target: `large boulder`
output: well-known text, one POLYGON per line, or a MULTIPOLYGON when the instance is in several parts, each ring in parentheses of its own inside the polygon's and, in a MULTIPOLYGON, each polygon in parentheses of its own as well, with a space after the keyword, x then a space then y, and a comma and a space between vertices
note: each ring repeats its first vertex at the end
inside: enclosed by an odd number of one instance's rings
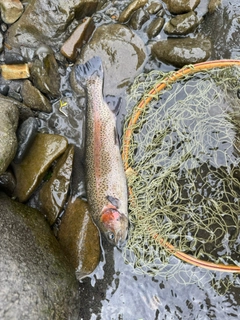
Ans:
POLYGON ((78 319, 79 305, 78 283, 75 277, 74 270, 68 262, 50 228, 47 222, 41 213, 36 210, 16 202, 12 200, 2 193, 0 193, 0 232, 1 236, 0 247, 0 277, 1 281, 0 292, 0 318, 6 320, 19 320, 28 319, 35 320, 39 319, 43 320, 56 319, 78 319))

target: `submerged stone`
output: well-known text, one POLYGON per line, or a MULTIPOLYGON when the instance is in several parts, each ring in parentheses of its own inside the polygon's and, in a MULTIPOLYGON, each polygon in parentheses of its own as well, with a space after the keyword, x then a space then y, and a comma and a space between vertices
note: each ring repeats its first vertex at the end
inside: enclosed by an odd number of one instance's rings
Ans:
POLYGON ((80 304, 78 290, 79 286, 75 276, 74 271, 63 252, 58 242, 54 236, 47 222, 39 211, 31 208, 12 200, 2 193, 0 193, 0 232, 1 236, 0 247, 0 277, 1 281, 0 292, 0 319, 40 319, 44 320, 53 319, 68 319, 73 320, 78 319, 80 304))
POLYGON ((31 109, 45 112, 49 112, 48 113, 52 111, 52 106, 49 100, 36 88, 32 85, 31 81, 27 80, 25 80, 22 87, 22 91, 21 91, 24 104, 31 108, 31 109))
POLYGON ((67 199, 70 182, 71 178, 73 161, 74 151, 74 146, 70 144, 65 152, 58 161, 49 180, 45 182, 39 193, 39 196, 41 212, 45 214, 50 225, 54 223, 61 211, 67 199))
POLYGON ((17 148, 17 144, 16 131, 18 123, 19 113, 18 108, 17 108, 13 99, 4 96, 0 96, 0 174, 2 174, 7 168, 13 159, 15 155, 17 148))
POLYGON ((59 241, 67 256, 69 260, 75 269, 76 275, 79 280, 84 277, 93 272, 97 266, 100 260, 101 249, 100 246, 100 240, 99 233, 97 228, 93 222, 90 216, 88 205, 87 203, 79 198, 70 199, 66 210, 61 222, 58 235, 59 241))
POLYGON ((15 191, 15 195, 19 200, 21 202, 25 202, 31 195, 40 183, 42 179, 51 165, 53 161, 57 159, 66 149, 68 144, 67 139, 59 135, 55 135, 49 134, 38 133, 35 139, 33 144, 28 153, 20 164, 13 164, 14 173, 16 178, 17 183, 15 191))
POLYGON ((163 63, 171 64, 177 67, 183 67, 184 65, 197 63, 205 61, 210 57, 211 53, 211 42, 209 39, 198 37, 200 38, 170 38, 170 39, 157 42, 152 46, 152 54, 159 60, 165 62, 163 63))
MULTIPOLYGON (((104 71, 104 92, 110 95, 120 95, 133 80, 141 71, 146 57, 146 50, 143 42, 140 37, 135 34, 126 26, 118 24, 112 24, 110 25, 102 25, 94 32, 93 36, 87 45, 83 48, 77 61, 77 63, 84 63, 94 56, 98 56, 102 59, 104 71), (127 67, 125 66, 127 61, 127 67)), ((79 90, 76 82, 74 73, 71 74, 71 84, 73 89, 78 92, 79 90)))

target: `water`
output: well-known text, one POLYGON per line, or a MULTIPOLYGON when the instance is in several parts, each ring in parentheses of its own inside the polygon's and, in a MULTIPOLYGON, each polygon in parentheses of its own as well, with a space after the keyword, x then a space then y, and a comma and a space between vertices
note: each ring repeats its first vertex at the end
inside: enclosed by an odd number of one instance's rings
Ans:
MULTIPOLYGON (((185 319, 189 320, 226 319, 238 319, 240 315, 240 279, 238 274, 233 278, 231 274, 220 274, 185 264, 181 265, 184 272, 174 277, 166 277, 142 275, 136 274, 130 265, 125 264, 121 251, 111 246, 103 238, 103 254, 101 262, 93 274, 80 282, 81 304, 81 311, 80 318, 84 320, 145 320, 154 319, 165 320, 185 319), (229 284, 229 278, 234 283, 234 285, 229 284)), ((206 17, 199 30, 213 40, 213 48, 212 59, 240 58, 239 38, 239 20, 240 6, 238 0, 231 2, 224 0, 222 9, 218 9, 214 15, 206 17)), ((62 86, 63 100, 68 102, 68 106, 64 110, 68 114, 68 118, 59 112, 59 101, 55 104, 53 113, 42 121, 42 129, 52 133, 57 133, 67 136, 70 142, 75 144, 82 150, 84 137, 83 135, 85 111, 84 104, 79 110, 79 101, 74 100, 67 82, 70 70, 68 70, 64 81, 66 88, 62 86)), ((118 129, 121 133, 121 123, 126 111, 123 105, 118 118, 118 129)), ((160 63, 155 63, 149 60, 146 66, 146 71, 156 67, 160 63)), ((161 69, 165 71, 173 70, 172 67, 161 64, 161 69)))

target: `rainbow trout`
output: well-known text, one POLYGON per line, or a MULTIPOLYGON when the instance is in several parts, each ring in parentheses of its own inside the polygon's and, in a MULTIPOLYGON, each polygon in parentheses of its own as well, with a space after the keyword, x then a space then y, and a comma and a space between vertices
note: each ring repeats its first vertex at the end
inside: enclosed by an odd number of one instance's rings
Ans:
POLYGON ((100 57, 94 57, 84 64, 75 66, 75 74, 77 82, 86 89, 88 103, 87 108, 86 143, 86 176, 87 196, 91 214, 95 223, 111 244, 121 247, 127 238, 128 228, 127 195, 127 184, 120 152, 119 143, 116 128, 116 121, 115 116, 103 99, 102 91, 103 89, 103 69, 100 57))

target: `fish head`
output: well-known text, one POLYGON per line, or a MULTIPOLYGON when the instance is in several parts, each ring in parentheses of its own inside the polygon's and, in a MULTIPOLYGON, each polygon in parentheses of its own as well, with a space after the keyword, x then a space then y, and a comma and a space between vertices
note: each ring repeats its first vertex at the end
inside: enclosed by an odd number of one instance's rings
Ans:
POLYGON ((119 212, 116 208, 106 208, 102 213, 100 221, 101 221, 102 230, 105 235, 107 239, 111 244, 116 246, 120 249, 124 244, 127 238, 129 221, 125 214, 119 212))

